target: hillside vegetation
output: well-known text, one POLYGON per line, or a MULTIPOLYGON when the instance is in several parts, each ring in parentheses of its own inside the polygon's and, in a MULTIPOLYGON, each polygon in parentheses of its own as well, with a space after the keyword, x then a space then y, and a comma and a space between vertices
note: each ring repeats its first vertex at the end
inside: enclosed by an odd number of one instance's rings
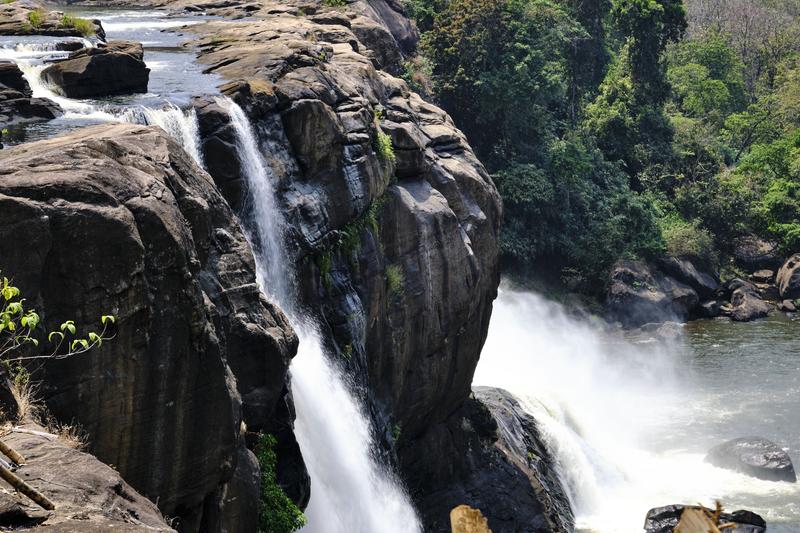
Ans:
POLYGON ((712 269, 725 264, 738 237, 751 234, 776 241, 787 255, 800 247, 800 1, 788 0, 409 0, 407 7, 422 33, 419 56, 407 65, 408 78, 416 88, 430 91, 466 134, 500 189, 506 207, 502 244, 505 267, 523 279, 542 275, 569 289, 596 295, 603 290, 610 266, 619 258, 651 258, 666 254, 690 257, 712 269))

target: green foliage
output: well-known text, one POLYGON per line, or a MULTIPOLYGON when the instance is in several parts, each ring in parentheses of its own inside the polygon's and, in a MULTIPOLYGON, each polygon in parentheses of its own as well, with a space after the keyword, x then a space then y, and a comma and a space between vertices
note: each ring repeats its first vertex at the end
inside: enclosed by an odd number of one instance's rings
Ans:
POLYGON ((710 232, 700 227, 699 221, 687 221, 675 212, 659 218, 659 224, 668 254, 670 256, 690 259, 698 261, 708 268, 717 267, 719 259, 716 254, 716 249, 713 238, 710 232))
POLYGON ((35 9, 28 12, 27 16, 28 22, 32 28, 36 29, 40 28, 43 23, 45 19, 45 14, 41 9, 35 9))
POLYGON ((686 115, 701 118, 719 127, 730 113, 744 110, 746 99, 743 74, 744 65, 736 53, 723 38, 715 34, 710 34, 701 40, 685 41, 673 47, 669 55, 668 77, 673 90, 673 98, 682 113, 686 115))
POLYGON ((89 20, 76 17, 68 14, 64 14, 61 21, 61 26, 65 28, 73 28, 80 32, 81 35, 88 37, 95 34, 95 25, 89 20))
POLYGON ((392 140, 390 136, 377 128, 375 137, 374 148, 380 159, 393 164, 396 162, 396 156, 393 149, 392 140))
POLYGON ((564 110, 568 86, 566 57, 572 42, 586 34, 561 6, 547 0, 452 0, 436 15, 434 28, 423 36, 422 48, 425 56, 431 61, 433 88, 440 102, 464 131, 481 159, 492 172, 500 169, 511 159, 521 158, 531 162, 551 139, 556 115, 564 110))
POLYGON ((347 0, 324 0, 324 4, 327 6, 332 7, 343 7, 347 5, 347 0))
POLYGON ((405 276, 401 266, 392 264, 387 266, 386 269, 385 274, 389 295, 396 295, 400 296, 404 294, 405 288, 404 289, 405 280, 405 276))
POLYGON ((73 320, 68 320, 60 325, 59 329, 49 332, 46 336, 51 347, 48 351, 41 353, 37 351, 40 345, 39 327, 41 323, 40 314, 34 309, 26 308, 26 300, 22 297, 21 292, 7 277, 1 277, 0 282, 0 361, 18 364, 25 361, 40 359, 61 359, 82 354, 114 338, 110 332, 115 322, 115 316, 105 315, 101 317, 102 329, 100 333, 89 332, 85 338, 76 336, 78 332, 73 320))
POLYGON ((259 533, 291 533, 303 527, 306 523, 306 518, 296 504, 289 499, 279 484, 276 476, 277 456, 275 449, 278 441, 271 435, 261 435, 256 451, 261 474, 261 495, 259 513, 259 533))
POLYGON ((528 164, 514 165, 496 175, 496 183, 504 199, 506 222, 503 228, 501 246, 505 256, 516 267, 571 271, 570 277, 576 288, 587 290, 602 289, 604 278, 613 262, 621 256, 651 255, 660 249, 660 239, 653 212, 639 196, 627 187, 627 178, 612 165, 604 161, 600 152, 574 140, 554 141, 549 150, 550 159, 544 168, 528 164))

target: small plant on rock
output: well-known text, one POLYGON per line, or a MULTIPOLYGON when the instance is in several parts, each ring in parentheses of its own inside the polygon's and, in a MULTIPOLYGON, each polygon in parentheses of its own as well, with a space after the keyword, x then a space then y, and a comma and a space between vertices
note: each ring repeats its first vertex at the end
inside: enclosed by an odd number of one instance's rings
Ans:
POLYGON ((388 289, 390 295, 400 295, 404 294, 405 277, 402 268, 398 265, 389 265, 386 269, 386 278, 388 289))
POLYGON ((45 15, 43 11, 39 9, 34 9, 36 10, 29 11, 27 17, 31 28, 37 29, 41 27, 45 19, 45 15))
POLYGON ((391 163, 396 163, 396 156, 393 147, 391 137, 387 134, 380 130, 378 130, 376 134, 375 143, 375 150, 380 158, 384 161, 391 163))
POLYGON ((65 28, 75 28, 82 36, 88 37, 95 34, 95 28, 93 23, 89 20, 73 16, 68 14, 64 14, 61 21, 61 26, 65 28))

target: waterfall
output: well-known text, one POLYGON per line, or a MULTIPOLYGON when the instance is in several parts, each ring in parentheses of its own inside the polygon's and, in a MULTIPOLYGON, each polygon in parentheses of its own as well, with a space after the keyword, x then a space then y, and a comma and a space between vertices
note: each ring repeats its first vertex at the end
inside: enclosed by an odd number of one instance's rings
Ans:
MULTIPOLYGON (((800 488, 796 484, 768 482, 717 468, 703 462, 708 447, 723 440, 718 424, 736 407, 728 397, 712 393, 708 384, 715 376, 695 375, 691 367, 691 352, 680 336, 671 342, 658 342, 645 338, 636 341, 605 331, 568 315, 562 307, 535 295, 502 288, 494 309, 487 340, 474 379, 475 385, 502 387, 518 397, 523 408, 535 417, 542 437, 555 458, 557 471, 574 509, 578 529, 608 533, 639 532, 648 509, 675 503, 712 505, 717 497, 730 509, 746 508, 766 514, 780 508, 783 519, 796 513, 800 488)), ((748 431, 733 420, 733 431, 748 431)), ((728 384, 736 402, 736 384, 728 384)))
POLYGON ((199 146, 199 127, 196 112, 193 107, 184 111, 175 105, 170 103, 158 108, 152 108, 141 106, 126 109, 115 116, 124 122, 146 125, 155 125, 161 127, 167 134, 180 143, 188 154, 203 168, 204 164, 199 146))
POLYGON ((287 314, 300 339, 299 350, 291 365, 291 381, 297 416, 295 432, 312 481, 311 498, 306 513, 308 525, 302 530, 307 533, 420 533, 421 527, 407 495, 396 477, 376 459, 370 424, 356 398, 351 394, 346 377, 326 357, 320 335, 313 321, 300 311, 295 294, 292 260, 284 245, 284 221, 276 199, 272 174, 262 155, 256 136, 244 112, 232 100, 219 98, 217 102, 228 111, 236 136, 237 149, 243 175, 248 185, 248 211, 253 215, 249 236, 255 250, 258 280, 262 288, 287 314))

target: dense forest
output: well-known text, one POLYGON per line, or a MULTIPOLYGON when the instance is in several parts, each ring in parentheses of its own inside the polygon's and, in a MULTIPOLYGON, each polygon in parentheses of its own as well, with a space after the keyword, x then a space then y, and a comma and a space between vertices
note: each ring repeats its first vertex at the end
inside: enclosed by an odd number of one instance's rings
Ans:
POLYGON ((418 90, 431 96, 451 114, 489 170, 502 194, 505 210, 502 248, 506 270, 529 282, 535 275, 552 287, 596 295, 603 291, 611 265, 620 258, 655 258, 666 255, 688 257, 710 269, 730 268, 729 256, 737 239, 751 234, 775 242, 784 254, 796 251, 800 242, 800 4, 797 0, 441 0, 411 0, 407 7, 422 35, 417 57, 406 64, 406 79, 418 90))

